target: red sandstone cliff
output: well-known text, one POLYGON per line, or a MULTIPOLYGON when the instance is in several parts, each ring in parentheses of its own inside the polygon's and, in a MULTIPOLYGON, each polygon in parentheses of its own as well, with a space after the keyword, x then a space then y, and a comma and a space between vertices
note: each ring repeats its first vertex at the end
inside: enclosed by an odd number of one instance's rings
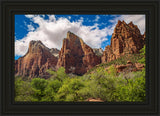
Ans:
POLYGON ((36 77, 41 76, 39 77, 44 77, 45 74, 46 76, 46 69, 53 68, 55 68, 56 65, 58 60, 50 51, 50 49, 49 49, 44 45, 43 44, 41 41, 31 41, 29 44, 29 48, 27 54, 15 61, 15 74, 17 75, 24 76, 22 77, 28 76, 32 78, 32 77, 36 77))
POLYGON ((41 41, 32 41, 30 42, 28 51, 25 56, 22 57, 15 61, 15 73, 16 75, 33 77, 39 77, 37 76, 43 77, 47 74, 46 70, 50 68, 57 69, 61 67, 65 67, 66 73, 71 73, 79 75, 83 75, 84 74, 90 69, 96 65, 101 63, 108 62, 109 62, 118 58, 124 55, 136 53, 138 53, 140 49, 144 46, 145 42, 145 32, 142 36, 139 31, 138 27, 131 22, 127 24, 123 21, 118 21, 111 39, 111 45, 106 46, 104 52, 100 49, 93 49, 84 43, 83 40, 74 34, 70 32, 67 33, 67 38, 64 39, 62 47, 60 51, 56 49, 50 49, 44 46, 41 41), (102 51, 103 55, 101 56, 102 51))
POLYGON ((138 53, 140 49, 144 46, 145 42, 145 34, 143 35, 141 35, 140 31, 136 25, 135 25, 131 22, 128 24, 127 24, 123 21, 118 21, 118 22, 114 30, 114 34, 113 32, 111 40, 111 45, 106 46, 105 50, 104 51, 101 59, 102 61, 102 63, 107 62, 109 62, 118 58, 123 55, 131 54, 136 53, 138 53))
POLYGON ((85 44, 82 39, 77 36, 74 34, 70 32, 67 33, 67 39, 66 37, 63 41, 63 45, 59 54, 59 60, 58 58, 57 68, 61 67, 65 67, 66 71, 66 73, 71 73, 81 75, 85 73, 90 69, 96 65, 101 63, 101 58, 94 53, 92 48, 85 44))

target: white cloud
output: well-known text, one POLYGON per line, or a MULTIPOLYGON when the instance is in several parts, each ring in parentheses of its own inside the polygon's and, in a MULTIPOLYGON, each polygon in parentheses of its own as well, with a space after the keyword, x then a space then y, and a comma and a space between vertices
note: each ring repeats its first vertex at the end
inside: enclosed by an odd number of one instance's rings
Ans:
MULTIPOLYGON (((83 17, 81 17, 76 21, 71 22, 68 18, 70 17, 65 18, 63 17, 57 19, 55 16, 56 15, 48 15, 49 19, 48 20, 44 19, 44 16, 34 15, 26 15, 26 17, 30 19, 33 23, 35 23, 39 25, 39 27, 35 29, 31 22, 29 25, 26 25, 30 31, 28 33, 24 38, 15 41, 15 55, 21 56, 25 55, 28 49, 29 43, 32 40, 40 40, 49 48, 54 48, 61 49, 62 45, 62 41, 66 36, 68 31, 70 31, 74 33, 83 39, 83 41, 91 47, 94 48, 100 48, 103 41, 107 41, 108 40, 107 36, 109 35, 111 36, 113 32, 114 28, 117 23, 118 20, 123 20, 128 23, 131 21, 138 26, 142 34, 144 33, 145 29, 145 15, 121 15, 119 16, 117 15, 110 20, 108 21, 112 23, 112 24, 107 27, 103 28, 104 29, 99 29, 98 26, 101 25, 96 23, 92 26, 86 26, 82 24, 84 20, 83 17)), ((97 20, 99 20, 98 17, 97 20)))
POLYGON ((115 18, 108 21, 112 23, 113 23, 113 29, 117 23, 118 20, 122 20, 121 21, 123 20, 127 23, 131 22, 132 20, 133 24, 137 25, 141 32, 142 35, 145 31, 145 15, 119 15, 121 16, 115 15, 115 18))
POLYGON ((84 19, 81 16, 78 21, 73 22, 69 21, 69 19, 61 17, 61 18, 56 19, 54 15, 48 15, 49 19, 47 20, 42 17, 38 15, 30 16, 26 15, 27 18, 30 18, 33 23, 35 23, 39 25, 39 27, 35 29, 33 29, 31 25, 28 25, 28 27, 30 31, 26 36, 20 40, 16 40, 15 43, 15 55, 21 56, 25 55, 28 49, 29 43, 32 40, 40 40, 49 48, 56 48, 61 49, 62 45, 62 41, 66 36, 68 31, 70 31, 74 33, 83 39, 84 42, 93 48, 100 48, 101 46, 101 42, 108 39, 106 37, 109 31, 109 30, 107 27, 103 29, 100 30, 98 27, 98 24, 94 24, 93 26, 86 26, 82 25, 84 19))
POLYGON ((28 17, 26 18, 32 18, 36 15, 28 15, 30 14, 24 16, 28 17))
POLYGON ((68 16, 68 19, 71 19, 71 16, 68 16))
POLYGON ((30 23, 28 26, 27 24, 28 30, 29 31, 34 31, 35 29, 30 23))
POLYGON ((97 22, 100 18, 97 14, 96 17, 94 21, 96 21, 97 22))
POLYGON ((83 17, 79 17, 81 18, 77 21, 80 23, 82 23, 84 19, 83 17))

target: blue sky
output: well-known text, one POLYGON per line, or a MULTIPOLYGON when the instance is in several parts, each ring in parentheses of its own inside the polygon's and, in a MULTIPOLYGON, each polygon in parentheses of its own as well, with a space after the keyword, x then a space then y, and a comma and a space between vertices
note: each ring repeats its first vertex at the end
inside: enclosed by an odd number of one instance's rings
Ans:
POLYGON ((62 46, 62 41, 66 36, 66 32, 70 31, 74 33, 83 39, 83 41, 91 47, 94 48, 100 48, 105 49, 106 46, 111 44, 110 43, 111 36, 112 34, 115 26, 118 20, 123 20, 127 22, 128 23, 131 21, 138 26, 142 34, 144 33, 145 29, 145 15, 15 15, 15 60, 22 56, 27 52, 29 43, 32 40, 40 40, 49 48, 57 48, 60 50, 62 46))

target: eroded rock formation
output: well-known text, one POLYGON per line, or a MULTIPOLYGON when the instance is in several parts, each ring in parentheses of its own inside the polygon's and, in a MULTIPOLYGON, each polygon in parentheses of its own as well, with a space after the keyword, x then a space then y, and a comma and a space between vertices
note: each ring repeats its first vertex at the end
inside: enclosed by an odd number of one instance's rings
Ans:
MULTIPOLYGON (((16 75, 33 77, 39 77, 37 76, 43 77, 47 74, 46 70, 50 68, 56 70, 61 67, 65 68, 66 73, 71 73, 79 75, 81 75, 85 74, 88 70, 101 63, 108 62, 109 62, 118 58, 122 56, 122 55, 126 55, 136 53, 138 53, 140 49, 144 46, 145 42, 145 32, 142 36, 140 32, 140 31, 136 25, 134 25, 131 21, 128 25, 123 21, 118 21, 111 39, 111 45, 106 46, 105 50, 99 49, 93 49, 86 44, 85 44, 81 38, 74 34, 70 32, 67 33, 67 37, 63 40, 63 44, 61 50, 55 49, 56 48, 51 49, 47 48, 41 41, 32 41, 30 42, 28 52, 22 57, 15 61, 15 73, 16 75)), ((125 66, 120 66, 116 69, 124 69, 128 66, 123 65, 125 66)), ((137 64, 136 67, 137 67, 144 68, 138 64, 137 64)))
POLYGON ((24 76, 22 77, 28 76, 32 78, 35 77, 44 77, 46 74, 46 69, 53 68, 55 69, 55 67, 57 63, 58 59, 51 53, 49 48, 48 48, 44 45, 43 44, 41 41, 31 41, 29 44, 29 48, 27 53, 22 57, 15 61, 15 74, 17 75, 24 76))
POLYGON ((145 42, 145 34, 143 35, 141 35, 140 31, 136 25, 135 25, 131 22, 128 24, 125 23, 127 22, 121 21, 123 22, 119 21, 118 22, 114 30, 114 34, 113 32, 111 40, 111 45, 106 46, 105 50, 104 50, 102 58, 101 58, 103 63, 105 62, 109 62, 118 58, 123 55, 131 54, 136 53, 138 53, 140 49, 144 46, 145 42))
POLYGON ((101 63, 101 58, 94 53, 92 48, 85 44, 81 38, 80 38, 74 34, 70 32, 67 33, 67 39, 66 37, 63 41, 63 45, 59 54, 59 60, 58 58, 57 68, 61 67, 65 67, 66 71, 66 73, 71 73, 75 74, 82 75, 88 71, 90 69, 96 65, 100 63, 101 63))
POLYGON ((93 51, 97 56, 102 56, 103 52, 102 48, 96 49, 98 48, 94 48, 93 51))
POLYGON ((58 58, 59 56, 59 52, 61 51, 55 48, 51 48, 50 51, 52 54, 53 55, 58 58))

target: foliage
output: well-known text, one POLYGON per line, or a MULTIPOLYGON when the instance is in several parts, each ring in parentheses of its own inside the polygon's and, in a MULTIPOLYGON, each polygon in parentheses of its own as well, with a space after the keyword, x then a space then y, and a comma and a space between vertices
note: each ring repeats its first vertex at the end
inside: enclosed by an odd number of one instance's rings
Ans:
POLYGON ((145 48, 146 50, 145 45, 140 51, 140 55, 143 57, 137 61, 140 63, 145 64, 145 48))
POLYGON ((144 58, 145 60, 144 55, 138 54, 129 54, 127 55, 121 56, 121 57, 117 59, 110 62, 104 63, 99 64, 99 65, 94 67, 87 72, 86 74, 88 74, 97 69, 97 67, 101 67, 105 68, 112 65, 117 65, 126 64, 129 59, 132 63, 135 63, 140 60, 144 58))
POLYGON ((16 98, 15 96, 15 101, 34 101, 36 100, 32 97, 33 91, 33 90, 31 86, 30 82, 24 81, 23 80, 19 78, 20 79, 15 79, 15 94, 16 98))
POLYGON ((34 78, 33 80, 32 78, 31 85, 32 87, 34 92, 33 97, 39 101, 40 101, 45 94, 45 90, 47 86, 48 82, 47 80, 39 78, 34 78))
MULTIPOLYGON (((111 101, 118 102, 127 101, 131 102, 138 101, 145 101, 146 92, 145 91, 145 69, 141 71, 134 72, 130 72, 125 74, 121 73, 118 73, 112 64, 119 61, 118 59, 117 61, 113 61, 112 63, 101 65, 97 67, 92 70, 92 73, 89 73, 82 76, 71 75, 65 73, 65 69, 62 67, 57 71, 48 70, 48 73, 50 73, 51 77, 47 79, 38 78, 34 78, 30 80, 24 80, 23 81, 21 77, 16 77, 15 80, 15 96, 16 94, 15 100, 18 101, 67 101, 65 102, 72 101, 84 101, 88 99, 89 98, 100 98, 101 100, 110 102, 111 101), (107 70, 103 69, 107 66, 108 66, 107 70)), ((139 60, 143 58, 144 56, 144 52, 141 52, 141 56, 139 56, 139 60)))
POLYGON ((62 82, 58 80, 51 80, 53 81, 49 81, 49 83, 44 92, 45 94, 43 98, 42 97, 42 101, 54 101, 55 100, 55 96, 59 89, 62 85, 62 82))
POLYGON ((66 100, 67 101, 72 99, 73 101, 77 101, 79 99, 78 92, 83 86, 84 88, 84 84, 82 80, 77 78, 70 78, 72 79, 69 78, 67 79, 63 82, 63 84, 61 88, 60 88, 58 92, 57 101, 61 100, 59 101, 65 101, 66 100))
POLYGON ((61 81, 63 81, 63 79, 67 77, 67 74, 65 72, 65 68, 64 67, 60 67, 57 71, 53 71, 50 69, 46 71, 51 75, 53 75, 49 78, 52 79, 57 79, 61 81))

